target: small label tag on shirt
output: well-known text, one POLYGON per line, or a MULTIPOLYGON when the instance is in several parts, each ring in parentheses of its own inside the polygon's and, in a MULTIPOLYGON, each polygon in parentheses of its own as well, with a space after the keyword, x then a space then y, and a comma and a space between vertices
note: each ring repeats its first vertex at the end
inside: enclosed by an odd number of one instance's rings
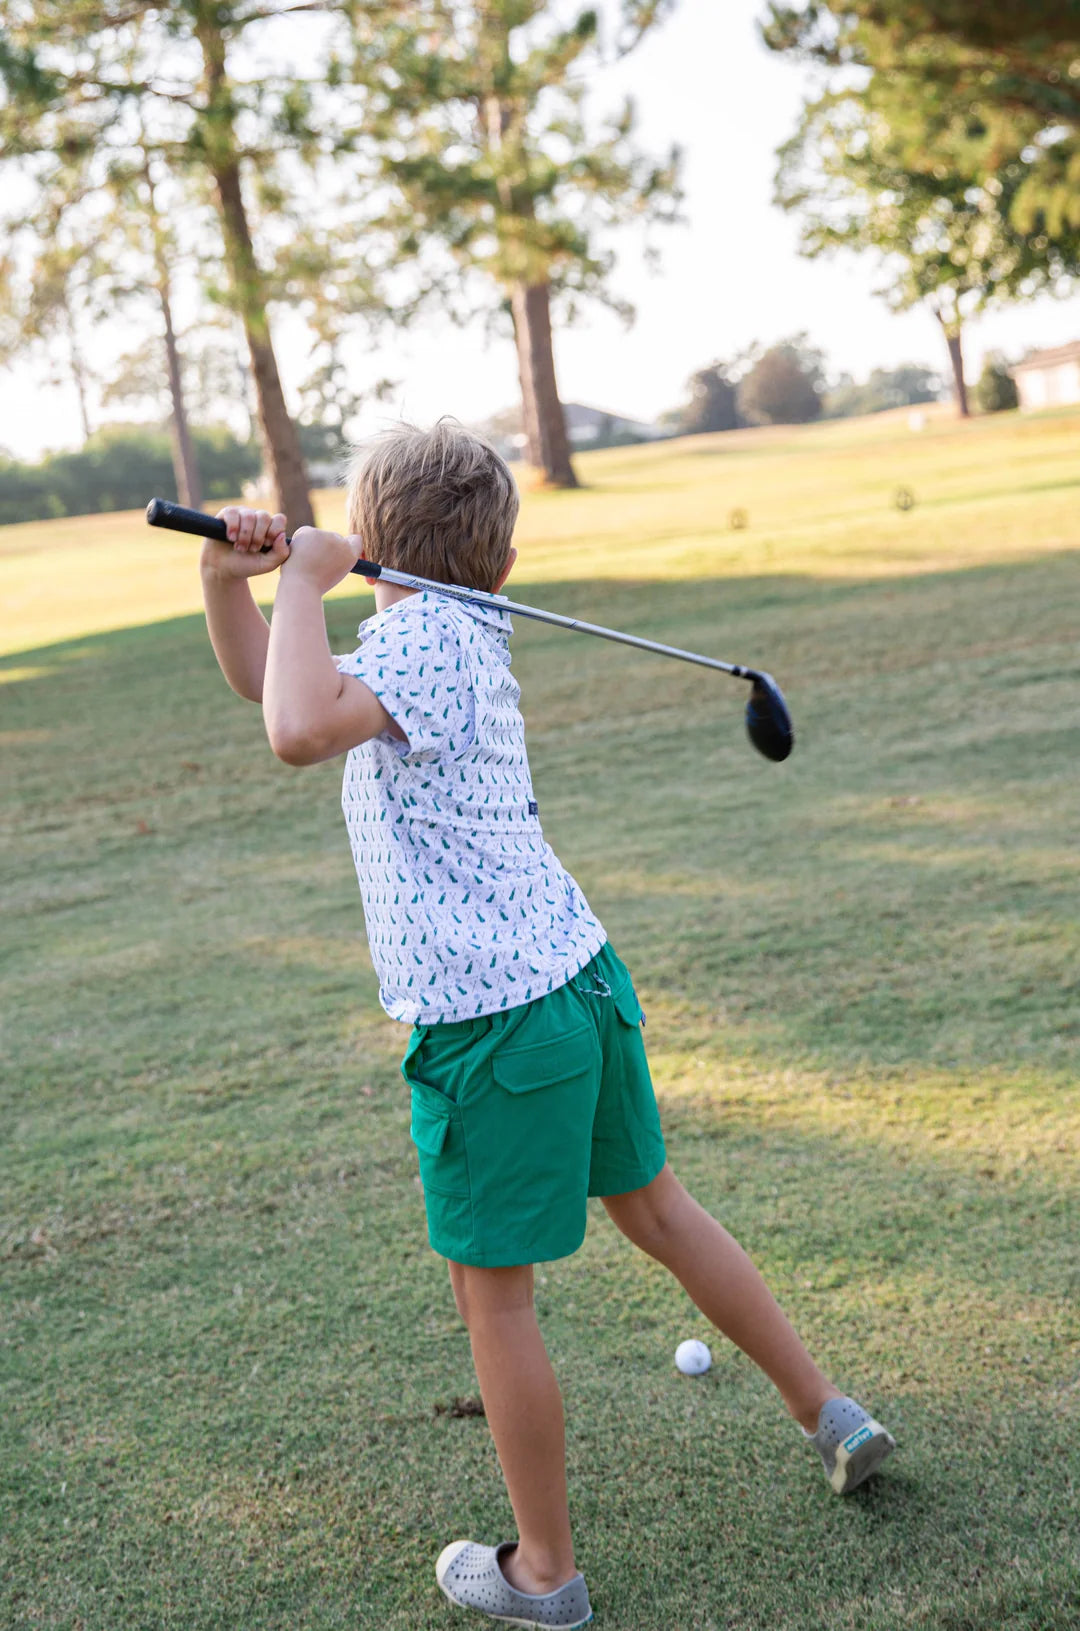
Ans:
POLYGON ((528 814, 532 816, 538 816, 538 802, 534 801, 529 801, 528 806, 528 814))

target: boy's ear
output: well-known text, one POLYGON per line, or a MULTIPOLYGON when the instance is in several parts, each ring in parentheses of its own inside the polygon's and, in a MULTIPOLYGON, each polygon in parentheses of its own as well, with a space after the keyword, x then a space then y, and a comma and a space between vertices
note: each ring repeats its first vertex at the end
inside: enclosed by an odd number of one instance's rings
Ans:
POLYGON ((491 593, 498 593, 509 576, 519 554, 515 547, 511 547, 505 565, 496 580, 491 593))

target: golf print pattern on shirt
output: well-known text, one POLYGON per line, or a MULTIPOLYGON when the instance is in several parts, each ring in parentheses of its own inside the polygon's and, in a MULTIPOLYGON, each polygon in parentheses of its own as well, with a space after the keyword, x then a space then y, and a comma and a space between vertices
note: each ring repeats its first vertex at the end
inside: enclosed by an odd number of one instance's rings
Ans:
POLYGON ((421 1024, 470 1019, 526 1003, 564 984, 591 960, 607 938, 577 885, 544 840, 532 788, 516 681, 509 667, 510 614, 492 608, 462 605, 427 591, 400 601, 360 625, 358 651, 335 659, 339 669, 360 679, 373 691, 409 738, 403 743, 385 733, 349 751, 341 801, 361 891, 371 957, 380 982, 380 1001, 391 1018, 421 1024))

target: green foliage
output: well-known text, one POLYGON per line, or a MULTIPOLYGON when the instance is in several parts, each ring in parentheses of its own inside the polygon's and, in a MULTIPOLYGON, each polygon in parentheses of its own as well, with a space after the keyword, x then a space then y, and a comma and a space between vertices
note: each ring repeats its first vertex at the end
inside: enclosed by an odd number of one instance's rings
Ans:
POLYGON ((7 525, 27 520, 55 518, 67 513, 56 482, 50 480, 49 459, 35 465, 20 463, 0 454, 0 523, 7 525))
POLYGON ((825 417, 836 418, 859 416, 938 400, 942 394, 942 383, 938 375, 923 365, 905 364, 892 369, 875 368, 864 382, 857 383, 849 377, 839 380, 830 386, 824 398, 823 409, 825 417))
POLYGON ((824 379, 824 360, 821 352, 809 346, 804 333, 778 343, 756 356, 739 383, 737 393, 738 411, 744 422, 750 424, 801 424, 809 422, 821 416, 824 379))
MULTIPOLYGON (((517 285, 547 284, 569 318, 583 296, 599 298, 632 315, 608 287, 614 260, 604 241, 610 229, 631 222, 647 225, 674 220, 680 199, 678 151, 652 159, 634 146, 635 112, 629 101, 599 129, 587 120, 584 103, 588 72, 601 61, 596 12, 585 9, 565 20, 548 0, 499 0, 483 6, 470 2, 444 12, 437 8, 377 34, 358 72, 381 76, 383 172, 399 191, 387 218, 402 245, 417 253, 428 268, 431 292, 460 318, 477 308, 466 274, 480 272, 506 291, 517 285), (440 251, 450 258, 445 273, 439 276, 440 251)), ((638 38, 667 7, 636 3, 625 7, 624 24, 638 38)), ((478 304, 491 310, 491 294, 485 290, 478 304)))
POLYGON ((756 342, 731 358, 697 371, 688 381, 689 401, 683 406, 663 416, 662 423, 674 435, 692 435, 722 432, 749 425, 808 423, 821 415, 825 382, 823 353, 809 345, 805 334, 798 334, 767 348, 756 342))
POLYGON ((339 425, 317 422, 301 422, 297 426, 300 445, 306 461, 313 463, 340 464, 348 455, 350 446, 339 425))
MULTIPOLYGON (((31 520, 142 508, 152 495, 176 500, 177 492, 169 438, 164 431, 121 425, 102 428, 77 452, 53 453, 35 465, 0 459, 0 526, 31 520)), ((224 500, 238 496, 244 481, 258 474, 262 455, 254 445, 240 443, 230 432, 221 429, 200 431, 193 436, 206 499, 224 500)))
POLYGON ((342 448, 347 446, 347 427, 372 400, 383 401, 393 389, 393 382, 382 379, 369 391, 358 390, 353 375, 335 347, 325 346, 311 358, 313 365, 299 392, 301 439, 308 438, 304 448, 311 447, 310 457, 326 456, 315 451, 318 439, 312 440, 313 433, 325 431, 342 448))
POLYGON ((1069 52, 1080 55, 1080 10, 1074 0, 1027 0, 1017 5, 986 4, 984 0, 806 0, 800 7, 770 1, 765 33, 770 43, 779 48, 797 47, 820 56, 844 48, 865 58, 874 42, 882 51, 887 43, 896 52, 928 51, 951 45, 976 51, 1018 56, 1032 65, 1052 52, 1067 61, 1069 52))
POLYGON ((1017 408, 1019 400, 1018 389, 1006 359, 999 353, 992 353, 986 358, 981 376, 975 388, 975 402, 980 412, 990 414, 1017 408))
POLYGON ((281 402, 269 340, 268 308, 284 300, 304 315, 318 341, 333 343, 357 320, 385 310, 375 290, 380 244, 357 156, 364 130, 364 95, 359 83, 329 85, 321 68, 347 49, 352 4, 321 4, 317 44, 303 51, 311 70, 299 69, 274 33, 275 8, 180 0, 162 6, 117 8, 106 0, 41 0, 40 5, 3 7, 0 117, 1 177, 15 168, 21 183, 33 183, 33 202, 5 223, 19 240, 9 262, 11 297, 0 353, 37 343, 73 343, 80 329, 120 308, 144 326, 160 327, 160 299, 165 277, 184 261, 187 298, 203 310, 217 302, 242 318, 250 344, 262 347, 257 378, 267 439, 300 491, 291 427, 281 402))
POLYGON ((694 373, 687 382, 689 398, 685 405, 665 417, 665 423, 675 435, 692 435, 733 430, 740 424, 737 400, 737 380, 732 377, 732 364, 719 361, 694 373))
POLYGON ((777 203, 801 216, 800 250, 811 257, 841 249, 875 252, 883 264, 884 279, 878 291, 897 312, 927 302, 947 334, 958 335, 965 320, 993 304, 1028 296, 1054 283, 1072 270, 1078 247, 1072 240, 1062 245, 1017 228, 1011 221, 1011 204, 1026 180, 1027 168, 1023 160, 1001 165, 994 177, 978 185, 962 156, 938 147, 932 171, 910 162, 893 89, 881 90, 873 83, 864 89, 824 95, 805 109, 799 130, 781 150, 776 190, 777 203))
POLYGON ((1023 159, 1026 177, 1006 206, 1018 227, 1053 239, 1080 226, 1080 9, 1070 0, 1035 0, 1035 4, 987 5, 978 0, 811 0, 805 5, 770 4, 763 34, 775 50, 790 51, 840 71, 840 82, 851 84, 850 67, 870 69, 870 94, 890 96, 896 114, 892 126, 908 167, 933 177, 943 148, 965 152, 966 174, 981 186, 990 184, 1001 167, 1023 159))
POLYGON ((961 347, 963 323, 990 307, 1045 291, 1058 292, 1080 268, 1080 231, 1067 228, 1052 236, 1041 219, 1026 223, 1017 207, 1042 156, 1036 148, 1000 160, 991 174, 980 176, 980 152, 985 123, 976 113, 935 130, 933 120, 917 100, 907 101, 908 82, 877 74, 861 85, 828 92, 806 106, 797 133, 780 149, 776 202, 801 216, 800 251, 812 257, 842 249, 875 254, 883 275, 877 291, 896 312, 924 302, 940 323, 947 344, 959 412, 968 413, 961 347))

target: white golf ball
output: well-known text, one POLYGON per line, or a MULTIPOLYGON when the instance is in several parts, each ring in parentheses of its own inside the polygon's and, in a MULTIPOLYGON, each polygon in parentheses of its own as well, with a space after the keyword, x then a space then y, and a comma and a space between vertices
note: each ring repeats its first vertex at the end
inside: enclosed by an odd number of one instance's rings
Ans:
POLYGON ((675 1363, 680 1372, 687 1375, 699 1375, 704 1373, 710 1368, 712 1361, 711 1352, 705 1343, 696 1339, 688 1339, 678 1345, 675 1355, 675 1363))

